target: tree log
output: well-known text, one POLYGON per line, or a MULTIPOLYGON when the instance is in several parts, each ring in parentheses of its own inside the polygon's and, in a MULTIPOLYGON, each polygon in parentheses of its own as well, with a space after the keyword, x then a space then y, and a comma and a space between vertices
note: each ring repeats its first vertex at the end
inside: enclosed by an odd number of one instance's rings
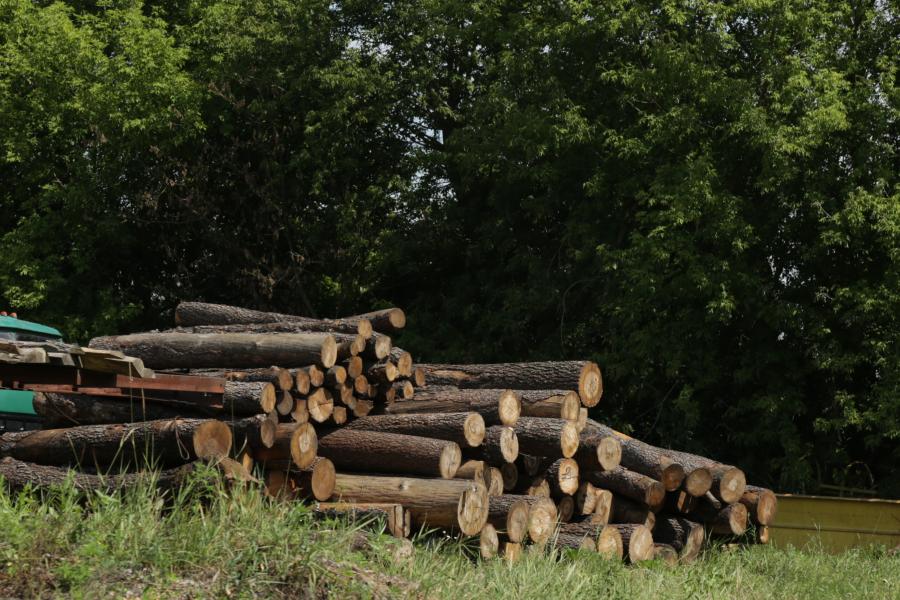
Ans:
POLYGON ((562 496, 569 496, 577 492, 579 484, 579 469, 578 464, 575 460, 568 458, 562 458, 553 462, 548 469, 545 477, 549 485, 553 497, 558 499, 562 496))
POLYGON ((513 427, 495 426, 485 428, 485 435, 481 445, 474 448, 466 448, 465 453, 468 459, 482 460, 491 464, 514 463, 519 453, 519 448, 517 436, 513 427))
POLYGON ((562 419, 553 419, 530 417, 522 417, 517 422, 515 426, 516 435, 519 441, 519 448, 524 452, 531 454, 548 457, 559 457, 570 458, 574 456, 578 448, 579 442, 579 435, 574 425, 569 421, 562 419))
POLYGON ((558 519, 559 523, 567 523, 574 517, 574 500, 572 496, 567 495, 559 497, 557 501, 558 519))
POLYGON ((607 471, 597 471, 589 472, 585 477, 594 485, 609 490, 647 505, 650 509, 656 511, 662 508, 665 501, 665 490, 660 482, 646 476, 618 466, 615 470, 607 471))
POLYGON ((370 322, 373 330, 382 333, 394 333, 404 328, 406 324, 406 317, 404 311, 398 308, 388 308, 343 318, 344 320, 365 319, 370 322))
POLYGON ((90 425, 60 429, 53 429, 0 434, 0 456, 10 456, 22 461, 48 465, 77 465, 107 467, 116 463, 150 465, 155 458, 163 465, 181 464, 198 458, 192 443, 195 430, 210 420, 196 419, 173 419, 124 424, 90 425))
POLYGON ((612 508, 609 519, 609 523, 622 524, 629 523, 642 524, 652 531, 654 529, 656 521, 656 515, 646 504, 632 500, 623 496, 619 496, 613 495, 612 508))
POLYGON ((478 447, 485 438, 485 427, 483 419, 478 413, 469 412, 467 413, 419 414, 405 415, 373 415, 358 419, 349 424, 346 428, 354 430, 379 431, 389 433, 396 433, 419 436, 456 442, 463 447, 478 447))
POLYGON ((509 540, 518 543, 524 542, 528 534, 530 521, 530 503, 520 495, 508 495, 489 496, 488 522, 507 536, 509 540))
POLYGON ((569 390, 514 390, 521 400, 521 416, 552 418, 560 418, 572 421, 577 421, 581 404, 581 400, 576 392, 569 390))
POLYGON ((707 497, 698 499, 687 518, 704 523, 712 533, 720 535, 742 535, 748 527, 748 512, 746 507, 740 503, 722 505, 714 499, 707 497))
POLYGON ((588 420, 585 432, 581 433, 583 437, 589 433, 594 436, 613 436, 620 440, 621 446, 621 466, 660 481, 667 491, 673 491, 680 487, 685 477, 685 472, 682 466, 663 450, 630 437, 593 420, 588 420))
POLYGON ((697 557, 702 549, 705 539, 705 533, 703 525, 691 521, 687 519, 675 517, 659 517, 657 521, 653 534, 655 540, 672 546, 678 553, 681 562, 691 562, 697 557))
POLYGON ((747 485, 743 495, 739 501, 747 508, 749 517, 754 524, 766 526, 771 525, 774 521, 777 511, 777 497, 771 490, 755 486, 747 485))
POLYGON ((483 485, 475 481, 450 479, 428 479, 399 477, 356 475, 337 473, 334 498, 347 501, 400 503, 410 511, 416 524, 458 529, 466 535, 477 535, 488 520, 488 494, 483 485))
POLYGON ((574 535, 560 531, 554 536, 553 541, 554 546, 559 549, 569 549, 593 552, 597 552, 596 543, 591 537, 574 535))
POLYGON ((744 472, 736 467, 719 463, 708 458, 678 451, 669 451, 672 457, 683 465, 686 471, 707 468, 712 477, 712 485, 711 490, 714 496, 727 504, 731 504, 740 500, 746 487, 746 480, 744 472))
POLYGON ((348 517, 356 521, 374 522, 382 521, 392 536, 399 538, 408 538, 411 532, 411 513, 401 505, 394 503, 358 503, 336 502, 319 502, 314 507, 315 512, 328 518, 343 517, 348 517))
POLYGON ((274 364, 292 367, 316 363, 328 368, 334 365, 338 356, 338 348, 334 337, 327 333, 287 334, 247 334, 235 333, 213 334, 163 333, 141 333, 129 335, 92 338, 89 347, 121 351, 130 356, 140 358, 151 368, 263 367, 274 364))
POLYGON ((362 317, 338 319, 318 319, 287 314, 266 312, 224 305, 198 302, 180 302, 175 311, 175 323, 182 327, 272 324, 286 326, 302 326, 308 331, 319 331, 361 334, 367 337, 371 336, 372 324, 362 317))
POLYGON ((482 415, 487 425, 501 425, 514 426, 521 413, 521 399, 511 390, 463 390, 453 387, 429 387, 416 389, 414 400, 402 401, 398 398, 394 404, 385 409, 390 414, 437 413, 444 412, 476 412, 482 415))
POLYGON ((195 369, 169 369, 161 372, 208 377, 219 377, 229 381, 246 382, 260 382, 271 383, 279 389, 290 390, 294 385, 294 379, 289 369, 273 366, 264 368, 224 369, 211 368, 195 369))
POLYGON ((617 529, 622 538, 623 547, 624 553, 628 558, 631 563, 635 563, 652 559, 654 554, 653 545, 653 538, 649 529, 642 525, 636 524, 615 524, 607 526, 617 529))
POLYGON ((536 390, 569 389, 577 391, 585 407, 593 407, 598 403, 602 394, 602 376, 599 368, 595 363, 586 361, 568 361, 562 362, 501 363, 495 364, 460 365, 450 364, 419 364, 420 368, 424 369, 430 382, 439 385, 450 385, 462 388, 505 388, 517 390, 530 389, 536 390))
POLYGON ((190 418, 209 418, 212 411, 205 411, 200 407, 176 406, 148 401, 142 401, 140 397, 128 398, 114 398, 81 394, 70 394, 44 393, 36 392, 33 399, 34 410, 42 419, 43 428, 58 428, 82 425, 121 423, 165 419, 190 418))
POLYGON ((487 560, 496 557, 499 551, 499 538, 496 530, 491 523, 486 523, 479 535, 479 551, 482 559, 487 560))
POLYGON ((63 485, 70 481, 76 489, 86 491, 100 491, 108 493, 121 489, 143 485, 147 485, 162 491, 175 489, 181 485, 194 470, 195 466, 191 463, 167 470, 120 474, 98 475, 73 472, 69 469, 55 466, 40 465, 15 459, 11 457, 4 457, 0 462, 0 474, 9 490, 18 492, 28 486, 41 489, 63 485))
POLYGON ((374 431, 356 430, 345 427, 320 435, 318 442, 318 451, 319 455, 329 458, 338 469, 430 476, 439 476, 446 479, 452 479, 461 463, 460 449, 457 443, 416 436, 374 431))
POLYGON ((612 526, 605 525, 601 531, 596 542, 598 552, 603 558, 622 561, 624 554, 623 539, 618 529, 612 526))
POLYGON ((400 376, 407 378, 413 377, 414 371, 413 359, 411 354, 398 347, 393 347, 389 355, 390 360, 397 366, 400 376))
POLYGON ((580 432, 579 445, 575 456, 581 468, 586 471, 611 470, 619 466, 622 458, 622 443, 617 437, 605 435, 592 429, 586 429, 580 432))
POLYGON ((670 566, 676 565, 679 561, 679 557, 677 552, 671 545, 659 543, 654 543, 653 558, 655 560, 659 560, 670 566))
POLYGON ((256 438, 252 436, 248 437, 247 443, 256 460, 264 462, 291 459, 296 467, 304 469, 312 465, 317 455, 318 441, 316 431, 310 423, 279 423, 274 427, 271 437, 261 435, 256 438))

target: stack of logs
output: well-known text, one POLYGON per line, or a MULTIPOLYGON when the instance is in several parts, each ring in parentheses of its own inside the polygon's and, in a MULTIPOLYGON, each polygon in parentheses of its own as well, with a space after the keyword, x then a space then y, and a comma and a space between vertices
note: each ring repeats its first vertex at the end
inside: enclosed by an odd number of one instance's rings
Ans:
POLYGON ((212 403, 149 395, 134 400, 73 394, 40 393, 34 405, 45 420, 45 430, 0 435, 0 472, 11 487, 55 483, 66 476, 65 467, 76 467, 75 484, 84 488, 109 488, 129 484, 150 458, 162 469, 157 486, 174 488, 196 460, 213 460, 230 480, 261 481, 264 492, 276 498, 307 501, 319 515, 377 516, 394 535, 405 537, 421 526, 479 537, 482 556, 515 559, 527 544, 579 549, 634 562, 655 558, 673 562, 694 560, 712 535, 766 543, 777 502, 771 490, 747 485, 741 469, 693 454, 655 447, 627 436, 587 417, 602 396, 602 377, 596 364, 585 361, 545 362, 472 365, 414 364, 410 354, 392 345, 390 336, 405 326, 404 312, 394 308, 340 319, 322 320, 190 301, 177 306, 176 329, 93 339, 91 347, 125 352, 154 370, 225 379, 224 393, 212 403))

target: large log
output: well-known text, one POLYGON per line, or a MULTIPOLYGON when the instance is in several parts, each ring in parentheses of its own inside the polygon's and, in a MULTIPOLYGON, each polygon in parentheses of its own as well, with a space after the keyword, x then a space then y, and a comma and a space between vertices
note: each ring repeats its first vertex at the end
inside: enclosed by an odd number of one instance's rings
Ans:
POLYGON ((584 477, 594 485, 614 492, 647 505, 652 510, 657 511, 662 508, 665 501, 665 489, 659 481, 621 467, 608 471, 595 471, 587 473, 584 477))
POLYGON ((231 306, 198 302, 180 302, 175 311, 175 323, 181 327, 245 325, 262 324, 302 325, 307 331, 322 331, 344 333, 358 333, 370 338, 372 331, 371 323, 363 317, 340 319, 318 319, 294 315, 261 311, 231 306))
POLYGON ((618 524, 633 523, 642 524, 654 531, 656 520, 656 515, 646 504, 621 496, 614 495, 613 498, 609 518, 609 522, 618 524))
POLYGON ((473 480, 443 479, 432 479, 367 475, 358 475, 337 473, 333 499, 358 502, 397 503, 410 510, 415 524, 457 529, 466 535, 478 535, 487 521, 489 500, 486 489, 482 484, 473 480))
POLYGON ((570 458, 574 456, 578 448, 579 442, 579 435, 574 423, 561 419, 557 419, 530 417, 522 417, 516 423, 515 430, 519 443, 519 447, 522 452, 547 457, 559 457, 570 458))
POLYGON ((620 465, 622 456, 622 445, 620 440, 614 436, 605 435, 592 429, 585 429, 580 432, 579 445, 575 457, 582 469, 586 471, 609 470, 614 469, 620 465))
POLYGON ((596 363, 585 361, 565 361, 560 362, 503 363, 466 365, 450 364, 423 364, 417 365, 424 370, 430 383, 438 385, 450 385, 462 388, 494 388, 547 390, 558 389, 571 389, 577 391, 582 402, 587 407, 594 407, 599 401, 602 394, 602 378, 600 370, 596 363))
POLYGON ((10 456, 22 461, 48 465, 74 465, 106 467, 120 462, 124 464, 151 465, 154 458, 164 465, 181 464, 197 458, 197 453, 193 445, 194 431, 210 420, 198 419, 173 419, 124 424, 90 425, 66 428, 0 434, 0 456, 10 456))
POLYGON ((521 415, 533 417, 558 418, 574 421, 578 420, 581 401, 576 391, 569 390, 514 390, 521 400, 521 415))
POLYGON ((705 539, 704 527, 700 524, 683 518, 673 517, 659 517, 653 531, 654 541, 671 545, 678 553, 681 562, 689 562, 694 560, 699 554, 702 549, 705 539))
POLYGON ((456 413, 395 415, 372 415, 360 418, 347 425, 345 429, 385 432, 419 436, 456 442, 463 447, 478 447, 485 438, 485 424, 483 419, 478 413, 470 412, 456 413))
POLYGON ((449 386, 437 387, 429 386, 417 389, 413 400, 399 400, 385 409, 388 414, 440 413, 445 412, 476 412, 482 415, 487 425, 501 425, 514 426, 521 413, 521 399, 511 390, 499 390, 461 389, 449 386))
POLYGON ((517 543, 524 542, 528 534, 530 520, 530 503, 521 496, 507 494, 489 497, 488 522, 505 535, 511 541, 517 543))
POLYGON ((560 458, 552 463, 548 469, 545 477, 549 485, 554 498, 558 499, 562 496, 570 496, 578 490, 579 484, 579 469, 578 464, 575 460, 568 458, 560 458))
POLYGON ((710 492, 706 497, 697 499, 688 515, 689 519, 704 523, 711 532, 720 535, 741 535, 746 531, 748 524, 748 512, 746 507, 740 503, 722 505, 710 492))
POLYGON ((252 453, 254 459, 264 464, 270 461, 280 461, 291 460, 297 468, 304 469, 313 464, 317 456, 318 442, 318 436, 313 426, 309 423, 279 423, 269 430, 265 428, 261 429, 256 436, 251 435, 247 437, 246 444, 252 453))
POLYGON ((334 365, 338 357, 338 347, 333 334, 323 333, 247 334, 243 333, 212 333, 208 334, 166 333, 159 332, 93 338, 90 343, 90 347, 121 351, 130 356, 141 358, 146 365, 156 368, 264 367, 275 364, 287 367, 293 367, 315 363, 328 368, 334 365))
POLYGON ((318 453, 332 461, 338 469, 441 477, 447 479, 452 479, 461 463, 460 447, 454 442, 432 439, 418 436, 362 430, 353 430, 345 427, 320 435, 318 442, 318 453))
POLYGON ((148 471, 132 473, 101 475, 79 473, 63 467, 42 465, 18 460, 11 457, 4 457, 0 462, 0 475, 10 491, 19 491, 28 486, 40 489, 60 486, 71 482, 77 490, 110 492, 121 489, 144 485, 163 491, 174 489, 181 485, 196 467, 191 463, 170 469, 159 471, 148 471))
POLYGON ((34 393, 33 404, 34 410, 42 419, 42 427, 47 428, 59 428, 83 425, 119 423, 164 419, 189 418, 202 418, 211 416, 199 407, 175 406, 148 401, 143 401, 139 398, 116 398, 79 394, 38 393, 34 393))
POLYGON ((736 467, 720 463, 708 458, 680 451, 668 451, 672 457, 683 465, 686 471, 704 468, 708 470, 712 477, 711 493, 722 502, 729 504, 739 501, 746 489, 746 480, 744 472, 736 467))
POLYGON ((757 486, 747 485, 744 493, 739 501, 747 508, 749 517, 754 524, 765 526, 771 525, 774 521, 777 511, 777 497, 771 490, 757 486))
MULTIPOLYGON (((585 430, 581 435, 606 436, 612 436, 620 440, 621 446, 621 466, 660 481, 668 492, 678 489, 681 485, 685 477, 684 468, 665 451, 636 439, 632 438, 596 421, 589 419, 585 430)), ((701 491, 701 495, 706 492, 694 488, 694 492, 701 491)))

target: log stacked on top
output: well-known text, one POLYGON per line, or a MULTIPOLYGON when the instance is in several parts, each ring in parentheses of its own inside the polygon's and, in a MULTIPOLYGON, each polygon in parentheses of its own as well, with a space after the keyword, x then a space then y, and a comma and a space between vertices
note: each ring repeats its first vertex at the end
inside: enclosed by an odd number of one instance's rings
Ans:
POLYGON ((78 394, 42 393, 35 403, 49 430, 0 435, 0 472, 12 487, 58 482, 67 466, 82 469, 75 484, 88 489, 132 484, 135 470, 152 458, 165 469, 157 485, 174 488, 194 460, 214 461, 230 480, 262 482, 265 493, 277 498, 311 502, 322 515, 344 514, 381 519, 393 535, 405 536, 421 525, 478 537, 482 555, 515 560, 526 544, 572 548, 636 562, 651 559, 690 561, 698 555, 708 535, 741 536, 753 523, 763 539, 777 507, 770 490, 746 485, 742 470, 699 456, 651 446, 586 417, 588 409, 599 404, 603 389, 601 371, 592 361, 574 361, 477 365, 414 364, 410 354, 392 345, 390 336, 406 324, 399 308, 327 320, 188 301, 176 309, 176 329, 94 339, 90 347, 124 354, 157 371, 221 379, 223 393, 211 399, 146 390, 138 401, 78 394), (112 469, 123 475, 100 477, 112 469))

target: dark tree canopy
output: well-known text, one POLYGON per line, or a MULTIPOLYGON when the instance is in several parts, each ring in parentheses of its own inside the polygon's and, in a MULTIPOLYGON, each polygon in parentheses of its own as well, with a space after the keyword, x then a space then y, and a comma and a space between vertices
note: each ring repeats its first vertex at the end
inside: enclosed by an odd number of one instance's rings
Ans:
POLYGON ((878 488, 880 494, 900 496, 900 204, 897 64, 900 30, 895 2, 606 2, 219 0, 68 2, 8 1, 0 11, 0 307, 62 328, 70 339, 169 325, 178 300, 197 299, 320 316, 339 316, 391 304, 406 308, 410 325, 399 341, 419 359, 477 362, 592 357, 604 367, 606 394, 595 415, 646 439, 741 463, 757 483, 813 492, 822 483, 878 488))

